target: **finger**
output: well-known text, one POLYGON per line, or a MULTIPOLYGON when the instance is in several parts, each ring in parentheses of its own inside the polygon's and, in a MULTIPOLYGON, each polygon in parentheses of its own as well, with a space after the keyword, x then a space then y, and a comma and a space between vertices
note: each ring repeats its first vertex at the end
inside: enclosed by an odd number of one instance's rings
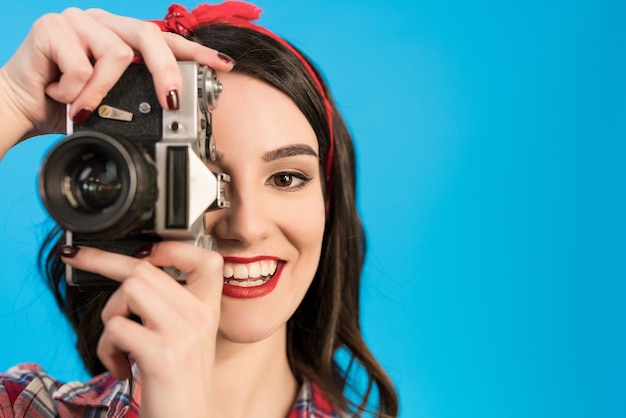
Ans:
POLYGON ((108 321, 100 338, 97 349, 97 355, 105 367, 119 380, 124 380, 130 377, 127 353, 132 353, 136 358, 138 353, 142 353, 141 348, 145 346, 150 346, 157 347, 157 340, 154 333, 130 319, 118 316, 108 321))
POLYGON ((169 287, 164 291, 153 285, 158 282, 147 278, 130 278, 124 282, 116 292, 112 295, 101 313, 101 317, 104 324, 117 317, 129 317, 130 313, 141 317, 142 325, 151 330, 165 334, 177 336, 176 340, 180 341, 192 339, 196 336, 215 335, 219 324, 219 316, 210 307, 195 296, 184 287, 171 280, 161 282, 169 287))
POLYGON ((181 61, 194 61, 221 72, 228 72, 234 68, 235 62, 232 58, 225 54, 214 49, 205 46, 197 42, 191 41, 179 35, 172 33, 163 33, 163 36, 170 48, 174 53, 177 59, 181 61))
MULTIPOLYGON (((62 13, 72 25, 94 62, 90 77, 71 107, 70 114, 74 115, 78 110, 85 109, 93 110, 100 104, 102 100, 119 79, 134 58, 134 50, 113 31, 77 8, 70 8, 62 13)), ((59 84, 59 88, 63 87, 63 76, 59 84)))
POLYGON ((63 262, 72 267, 104 276, 113 280, 121 283, 130 277, 152 277, 162 275, 168 277, 163 271, 147 262, 136 258, 91 247, 64 247, 61 252, 63 262))
POLYGON ((136 276, 126 279, 122 284, 110 297, 101 314, 101 318, 104 324, 116 316, 127 317, 132 314, 140 316, 146 327, 157 330, 174 329, 183 319, 179 312, 176 301, 182 299, 187 303, 182 305, 183 307, 194 301, 186 301, 191 295, 180 286, 172 282, 170 277, 166 283, 171 285, 166 292, 159 290, 158 281, 151 277, 136 276))
POLYGON ((175 55, 168 45, 159 29, 155 24, 127 17, 117 16, 100 9, 90 9, 86 13, 113 31, 131 47, 140 54, 153 77, 157 97, 162 107, 166 109, 171 108, 168 98, 171 92, 181 92, 182 80, 175 55))
POLYGON ((82 41, 68 21, 67 17, 59 14, 49 14, 39 19, 33 26, 32 35, 35 48, 43 55, 48 62, 45 66, 56 65, 61 73, 61 80, 50 84, 46 88, 46 93, 53 99, 62 103, 70 103, 77 97, 91 76, 93 69, 91 63, 88 58, 86 49, 82 41))
POLYGON ((234 67, 235 63, 233 59, 226 55, 192 40, 187 39, 175 33, 164 32, 154 23, 112 14, 101 9, 89 9, 87 13, 114 31, 140 53, 150 69, 158 69, 164 60, 163 54, 167 53, 168 66, 175 67, 175 61, 194 61, 212 68, 218 71, 228 72, 234 67), (175 59, 170 61, 170 55, 175 59))
POLYGON ((165 241, 154 245, 150 255, 145 259, 156 266, 167 267, 174 267, 184 273, 187 273, 187 286, 195 295, 209 295, 220 296, 223 284, 223 258, 216 252, 207 250, 184 243, 173 241, 165 241))
MULTIPOLYGON (((111 313, 107 313, 109 318, 116 314, 126 316, 131 313, 138 315, 144 318, 151 318, 151 322, 156 323, 168 324, 166 316, 152 314, 150 309, 155 307, 174 306, 171 310, 181 312, 198 304, 198 298, 191 293, 187 288, 182 286, 169 275, 146 258, 140 259, 120 254, 89 247, 80 247, 72 257, 63 257, 62 260, 71 267, 100 275, 121 283, 124 289, 116 291, 112 297, 119 293, 117 297, 126 300, 126 304, 118 307, 111 313), (152 296, 157 297, 162 301, 151 306, 144 305, 143 302, 151 300, 147 297, 143 297, 143 293, 148 291, 155 292, 152 296), (137 294, 142 296, 141 298, 135 298, 137 294)), ((191 267, 181 262, 171 267, 187 272, 191 267)), ((192 245, 180 243, 184 247, 195 249, 192 245)), ((188 317, 193 317, 194 314, 182 315, 188 317)), ((209 300, 207 296, 201 300, 209 300)), ((219 307, 219 303, 213 303, 219 307)))
POLYGON ((61 258, 65 263, 74 268, 98 274, 119 282, 123 282, 131 277, 146 277, 151 279, 150 284, 164 294, 177 294, 179 298, 190 297, 186 303, 191 303, 194 297, 204 301, 212 310, 213 315, 219 315, 219 299, 221 295, 223 283, 223 258, 215 252, 202 249, 186 243, 170 241, 157 243, 152 247, 149 255, 141 259, 88 247, 73 248, 69 247, 72 256, 61 258), (173 267, 187 274, 187 286, 182 287, 167 274, 157 267, 173 267))

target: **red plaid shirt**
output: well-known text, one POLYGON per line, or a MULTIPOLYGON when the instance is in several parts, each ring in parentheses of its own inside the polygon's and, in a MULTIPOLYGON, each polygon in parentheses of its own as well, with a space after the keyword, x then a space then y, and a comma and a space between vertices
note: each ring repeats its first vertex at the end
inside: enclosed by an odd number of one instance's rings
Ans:
MULTIPOLYGON (((97 376, 86 382, 63 383, 55 380, 45 373, 37 364, 24 364, 12 368, 4 374, 0 374, 0 418, 66 418, 73 417, 96 418, 134 418, 138 416, 139 406, 131 397, 128 381, 118 381, 108 373, 97 376)), ((309 381, 304 381, 295 403, 288 418, 338 418, 344 416, 335 411, 327 397, 317 386, 309 381)), ((132 372, 136 376, 136 366, 132 372)))

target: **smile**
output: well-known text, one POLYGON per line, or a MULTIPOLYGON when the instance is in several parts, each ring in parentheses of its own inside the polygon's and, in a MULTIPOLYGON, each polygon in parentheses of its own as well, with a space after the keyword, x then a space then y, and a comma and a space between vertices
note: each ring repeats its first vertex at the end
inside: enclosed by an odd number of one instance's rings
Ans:
POLYGON ((264 259, 247 263, 225 262, 223 271, 224 283, 230 285, 244 287, 251 287, 260 286, 268 282, 277 271, 278 261, 274 259, 264 259))
POLYGON ((287 262, 271 256, 260 256, 248 258, 234 257, 224 256, 224 263, 223 274, 224 278, 223 295, 231 298, 240 299, 252 299, 262 297, 272 293, 276 286, 287 262))

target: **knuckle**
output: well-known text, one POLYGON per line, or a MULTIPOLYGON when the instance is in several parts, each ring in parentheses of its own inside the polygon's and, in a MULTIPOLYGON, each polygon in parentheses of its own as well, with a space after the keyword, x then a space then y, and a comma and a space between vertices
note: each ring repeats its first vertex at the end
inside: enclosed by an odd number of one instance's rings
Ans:
POLYGON ((110 339, 110 324, 107 322, 105 325, 98 341, 97 348, 97 354, 99 357, 105 354, 106 352, 107 343, 110 339))
POLYGON ((35 21, 32 27, 32 32, 38 33, 41 32, 47 32, 55 30, 58 30, 58 27, 64 24, 64 18, 61 14, 57 13, 47 13, 39 18, 35 21))
POLYGON ((151 22, 143 22, 142 20, 141 25, 138 25, 138 30, 142 34, 149 36, 161 36, 162 32, 160 28, 155 24, 151 22))
POLYGON ((125 282, 125 283, 129 281, 134 282, 138 282, 137 284, 143 282, 145 277, 153 272, 154 266, 147 261, 143 260, 135 259, 130 267, 130 279, 125 282))
POLYGON ((89 94, 93 101, 96 105, 100 103, 101 99, 105 97, 108 92, 107 88, 103 86, 95 84, 91 84, 89 88, 89 94))
POLYGON ((108 321, 104 324, 104 328, 102 333, 98 341, 96 352, 99 358, 103 359, 102 358, 110 355, 111 346, 111 342, 116 340, 117 337, 122 333, 121 329, 123 318, 119 317, 113 317, 108 321))
POLYGON ((224 261, 222 256, 218 253, 215 251, 207 251, 206 261, 210 263, 217 266, 223 266, 224 261))
POLYGON ((142 275, 133 274, 123 282, 118 290, 122 296, 126 299, 128 299, 135 295, 139 292, 141 292, 145 285, 145 280, 142 275))
MULTIPOLYGON (((97 357, 101 359, 106 356, 106 352, 105 345, 104 341, 106 337, 104 333, 103 333, 100 338, 97 345, 96 352, 97 357)), ((107 330, 103 331, 106 332, 106 331, 107 330)))
POLYGON ((161 39, 162 39, 161 34, 160 28, 156 25, 154 23, 141 21, 136 21, 136 24, 132 26, 129 30, 130 30, 131 38, 135 41, 137 45, 139 50, 148 49, 150 45, 153 45, 161 39))
POLYGON ((223 258, 217 252, 213 251, 207 251, 207 254, 204 260, 205 265, 212 271, 220 272, 223 270, 224 262, 223 258))
POLYGON ((75 65, 70 69, 68 71, 68 75, 80 82, 86 83, 90 79, 93 74, 94 70, 92 66, 88 63, 79 64, 75 65))
POLYGON ((126 319, 120 316, 113 316, 108 322, 105 327, 109 334, 113 336, 116 335, 121 326, 125 320, 126 319))
POLYGON ((109 315, 110 309, 110 305, 107 303, 101 311, 100 314, 100 318, 106 330, 106 325, 109 319, 110 313, 109 315))
POLYGON ((134 58, 135 55, 133 49, 128 45, 124 44, 114 48, 110 52, 111 59, 117 62, 120 62, 126 64, 130 63, 134 58))
POLYGON ((71 18, 73 18, 83 14, 85 12, 84 11, 76 7, 68 7, 61 12, 61 15, 71 18))
POLYGON ((94 8, 89 8, 85 10, 85 13, 95 18, 103 16, 108 13, 107 12, 101 8, 93 7, 94 8))

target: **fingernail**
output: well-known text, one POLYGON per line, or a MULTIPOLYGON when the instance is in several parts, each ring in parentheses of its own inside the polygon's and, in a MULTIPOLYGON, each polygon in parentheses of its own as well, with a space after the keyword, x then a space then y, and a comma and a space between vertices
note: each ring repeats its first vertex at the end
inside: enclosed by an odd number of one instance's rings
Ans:
POLYGON ((80 249, 81 248, 69 245, 65 245, 61 247, 60 251, 60 255, 63 257, 69 258, 73 258, 76 256, 80 249))
POLYGON ((140 248, 134 253, 134 257, 139 259, 146 258, 150 256, 154 247, 154 245, 147 245, 140 248))
POLYGON ((74 123, 78 125, 82 125, 92 113, 92 111, 86 108, 82 108, 72 116, 72 120, 74 123))
POLYGON ((178 91, 176 90, 170 90, 167 96, 167 100, 168 108, 171 110, 178 110, 180 105, 179 104, 179 100, 178 91))
POLYGON ((231 64, 235 65, 236 63, 234 59, 227 55, 220 52, 217 55, 217 56, 220 60, 226 64, 231 64))

